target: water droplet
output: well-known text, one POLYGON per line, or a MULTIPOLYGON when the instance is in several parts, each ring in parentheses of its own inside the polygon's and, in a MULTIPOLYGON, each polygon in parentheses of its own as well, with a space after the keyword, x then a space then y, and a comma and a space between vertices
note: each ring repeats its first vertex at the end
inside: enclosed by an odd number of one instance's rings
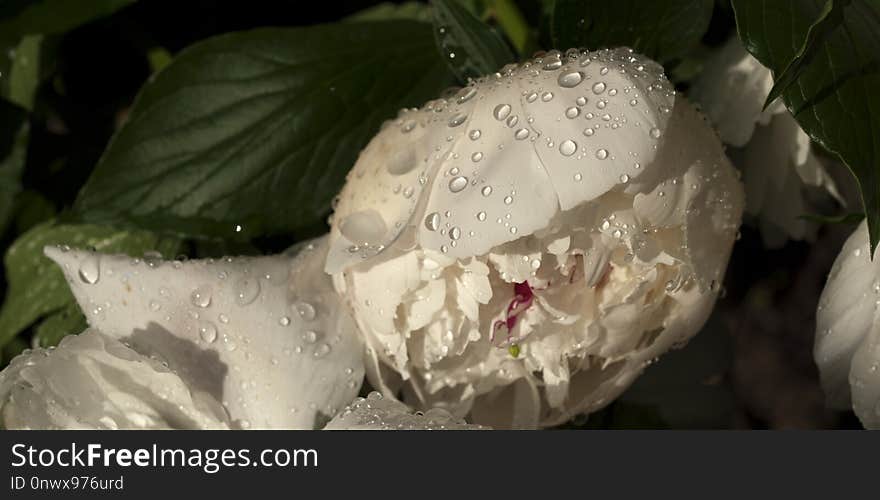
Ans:
POLYGON ((620 182, 625 184, 626 183, 630 180, 630 177, 626 174, 622 174, 619 178, 620 182))
POLYGON ((518 116, 514 115, 511 115, 506 121, 506 123, 508 127, 513 128, 518 122, 518 116))
POLYGON ((477 162, 481 161, 483 157, 483 153, 481 152, 476 152, 471 155, 471 160, 476 163, 477 162))
POLYGON ((242 306, 253 303, 259 295, 261 290, 261 286, 258 277, 244 277, 235 282, 235 297, 236 303, 242 306))
POLYGON ((448 186, 450 191, 454 193, 458 193, 467 187, 468 183, 468 178, 461 176, 453 178, 450 182, 448 186))
POLYGON ((157 302, 158 301, 151 300, 149 304, 149 306, 150 310, 155 312, 160 310, 162 305, 157 302))
POLYGON ((569 107, 565 112, 565 116, 569 119, 573 119, 579 116, 581 110, 577 107, 569 107))
POLYGON ((474 129, 469 132, 469 138, 474 141, 478 140, 481 136, 481 131, 478 129, 474 129))
POLYGON ((535 92, 530 92, 526 97, 527 102, 531 103, 535 101, 538 97, 538 94, 535 92))
POLYGON ((560 74, 557 80, 558 86, 565 88, 571 88, 575 87, 580 84, 583 80, 584 74, 578 71, 568 71, 560 74))
POLYGON ((487 217, 487 216, 486 212, 482 211, 478 213, 477 214, 476 216, 479 221, 485 221, 487 217))
POLYGON ((417 165, 417 161, 415 155, 415 150, 408 148, 405 148, 398 150, 391 156, 386 165, 387 171, 391 174, 397 176, 405 174, 413 170, 417 165))
POLYGON ((464 123, 467 118, 467 115, 463 113, 457 113, 451 117, 448 123, 448 127, 456 127, 464 123))
POLYGON ((460 239, 461 235, 461 231, 459 227, 455 226, 457 227, 454 227, 450 230, 449 235, 452 240, 456 240, 460 239))
POLYGON ((216 340, 217 336, 217 328, 211 322, 205 321, 199 325, 199 335, 201 339, 207 343, 212 343, 216 340))
POLYGON ((542 101, 544 102, 548 102, 553 99, 554 96, 552 92, 544 92, 541 97, 542 101))
POLYGON ((440 214, 436 212, 427 215, 424 222, 427 229, 431 231, 435 231, 439 228, 441 219, 440 218, 440 214))
POLYGON ((482 195, 486 197, 490 196, 493 190, 491 186, 484 186, 481 191, 482 195))
POLYGON ((302 319, 306 321, 311 321, 315 319, 316 315, 316 311, 315 307, 311 304, 307 302, 299 302, 295 304, 295 308, 297 312, 302 319))
POLYGON ((524 128, 520 128, 515 132, 514 136, 516 140, 523 140, 529 137, 529 133, 528 129, 524 128))
POLYGON ((594 135, 595 131, 593 128, 588 127, 583 131, 583 135, 589 137, 594 135))
POLYGON ((512 196, 506 196, 503 201, 505 203, 503 204, 509 205, 513 203, 513 199, 512 196))
POLYGON ((596 82, 592 87, 592 89, 593 93, 598 95, 604 92, 606 88, 606 84, 603 82, 596 82))
POLYGON ((291 321, 290 318, 286 316, 282 316, 279 320, 279 324, 282 326, 289 326, 291 321))
POLYGON ((597 159, 602 160, 606 159, 608 156, 608 151, 605 149, 600 149, 596 151, 595 155, 597 159))
POLYGON ((582 181, 583 177, 581 173, 576 173, 574 176, 574 180, 578 182, 582 181))
POLYGON ((94 284, 98 282, 100 278, 100 271, 99 254, 88 254, 79 265, 78 275, 82 282, 89 284, 94 284))
POLYGON ((570 140, 565 140, 560 144, 559 149, 560 153, 565 156, 570 156, 574 154, 577 150, 577 145, 574 141, 570 140))
POLYGON ((551 56, 548 61, 546 61, 542 67, 545 71, 550 71, 558 69, 563 65, 562 61, 557 57, 559 56, 553 57, 551 56))
POLYGON ((204 308, 208 307, 211 303, 212 297, 212 291, 210 286, 205 285, 201 287, 196 288, 191 294, 191 303, 197 307, 204 308))
POLYGON ((498 104, 494 109, 493 114, 496 119, 500 121, 506 119, 509 115, 511 111, 511 106, 507 104, 498 104))
POLYGON ((586 105, 588 101, 586 97, 582 96, 576 99, 576 104, 579 106, 584 106, 586 105))
POLYGON ((662 133, 660 129, 656 127, 655 127, 650 130, 650 136, 655 139, 659 139, 660 138, 662 133))
POLYGON ((356 212, 344 218, 340 226, 340 232, 350 241, 354 243, 364 243, 371 244, 378 243, 385 234, 387 230, 385 222, 381 215, 372 209, 356 212))
POLYGON ((313 356, 316 358, 320 358, 325 356, 331 351, 331 347, 326 343, 322 343, 316 347, 313 356))

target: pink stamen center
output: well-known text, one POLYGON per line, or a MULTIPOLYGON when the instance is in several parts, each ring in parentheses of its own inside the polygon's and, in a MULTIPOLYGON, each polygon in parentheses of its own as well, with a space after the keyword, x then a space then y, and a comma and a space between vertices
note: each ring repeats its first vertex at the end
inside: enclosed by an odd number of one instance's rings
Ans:
POLYGON ((491 338, 492 342, 495 343, 498 332, 502 328, 506 330, 506 338, 501 342, 501 346, 507 343, 511 340, 511 334, 516 325, 520 315, 528 309, 532 304, 534 300, 534 294, 532 288, 527 281, 520 283, 514 283, 514 296, 507 308, 505 315, 505 320, 498 320, 494 323, 491 338))

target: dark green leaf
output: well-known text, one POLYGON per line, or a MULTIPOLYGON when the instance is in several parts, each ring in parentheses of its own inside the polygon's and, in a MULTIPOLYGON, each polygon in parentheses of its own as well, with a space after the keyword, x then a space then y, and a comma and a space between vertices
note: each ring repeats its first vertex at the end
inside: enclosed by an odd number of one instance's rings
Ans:
POLYGON ((492 28, 485 24, 465 7, 455 0, 432 0, 434 19, 434 27, 437 46, 450 68, 462 82, 494 72, 503 66, 514 61, 515 57, 511 50, 492 28))
POLYGON ((408 1, 400 4, 385 2, 362 10, 343 19, 344 22, 383 21, 398 19, 403 19, 430 22, 432 18, 431 9, 427 4, 415 1, 408 1))
POLYGON ((448 86, 452 78, 434 47, 433 35, 429 24, 401 21, 350 23, 286 29, 263 29, 219 36, 188 48, 141 90, 128 121, 114 137, 74 206, 88 220, 120 220, 148 228, 200 236, 247 237, 291 231, 321 222, 361 149, 381 125, 401 107, 419 105, 448 86))
POLYGON ((780 74, 776 75, 774 84, 769 93, 764 105, 765 109, 774 101, 799 77, 806 66, 817 54, 821 42, 825 40, 827 36, 837 29, 843 21, 843 15, 844 7, 849 4, 849 0, 826 0, 825 5, 816 20, 810 27, 802 44, 792 60, 780 74))
POLYGON ((0 18, 0 32, 4 37, 19 38, 29 34, 55 34, 65 32, 87 22, 106 16, 121 8, 133 3, 133 0, 32 0, 6 17, 0 18))
POLYGON ((610 3, 604 0, 556 0, 552 23, 552 32, 555 48, 562 50, 574 47, 583 47, 591 50, 621 46, 627 46, 662 63, 678 58, 698 43, 707 30, 713 9, 713 0, 620 0, 610 3))
MULTIPOLYGON (((807 51, 812 57, 805 57, 794 80, 782 94, 785 104, 808 135, 827 150, 838 155, 854 174, 859 184, 869 228, 871 247, 875 249, 880 235, 880 87, 880 0, 852 0, 843 9, 843 21, 832 31, 817 39, 816 48, 807 51)), ((759 61, 780 75, 803 48, 809 30, 822 15, 825 0, 805 0, 795 3, 764 0, 733 0, 739 35, 744 45, 759 61)))
POLYGON ((859 223, 866 217, 861 213, 848 213, 837 216, 828 216, 816 214, 809 214, 801 215, 799 218, 809 221, 821 224, 849 224, 854 225, 859 223))
MULTIPOLYGON (((69 245, 73 247, 91 247, 106 253, 123 253, 140 257, 147 251, 158 251, 165 256, 174 256, 180 247, 177 239, 163 239, 150 232, 120 230, 96 225, 54 225, 51 221, 34 228, 17 239, 7 250, 4 261, 9 289, 0 312, 0 348, 21 332, 45 316, 61 312, 75 302, 61 271, 55 264, 43 255, 43 248, 48 245, 69 245)), ((60 335, 58 328, 68 329, 73 323, 64 318, 54 318, 48 325, 38 329, 43 337, 54 339, 60 335)))
POLYGON ((47 316, 34 330, 34 337, 38 345, 42 347, 56 346, 64 336, 68 335, 81 333, 88 326, 84 315, 76 302, 71 302, 61 309, 47 316))

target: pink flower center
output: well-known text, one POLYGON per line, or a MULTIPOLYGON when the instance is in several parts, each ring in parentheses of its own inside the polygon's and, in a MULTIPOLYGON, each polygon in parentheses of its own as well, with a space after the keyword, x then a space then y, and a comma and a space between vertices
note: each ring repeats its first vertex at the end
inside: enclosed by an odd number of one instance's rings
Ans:
POLYGON ((514 295, 507 307, 504 320, 498 320, 494 323, 490 339, 496 346, 501 347, 505 346, 512 341, 512 333, 518 321, 520 314, 524 313, 532 304, 534 300, 534 294, 533 289, 527 281, 520 283, 514 283, 514 295))

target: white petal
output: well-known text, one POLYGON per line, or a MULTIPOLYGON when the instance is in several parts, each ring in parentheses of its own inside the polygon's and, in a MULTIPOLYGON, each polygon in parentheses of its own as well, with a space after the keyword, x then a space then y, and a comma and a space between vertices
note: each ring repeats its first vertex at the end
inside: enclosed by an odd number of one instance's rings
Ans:
POLYGON ((354 323, 340 304, 329 277, 322 272, 326 246, 323 239, 293 258, 281 256, 176 262, 145 261, 124 257, 48 248, 45 253, 62 267, 69 283, 91 326, 128 343, 138 352, 164 360, 191 387, 207 393, 223 403, 238 426, 256 428, 311 428, 330 417, 357 393, 363 376, 362 344, 356 334, 354 323))
POLYGON ((28 351, 17 357, 0 374, 0 411, 2 427, 9 429, 226 429, 229 424, 228 415, 212 395, 190 387, 176 374, 156 361, 141 355, 114 339, 95 330, 87 330, 81 334, 64 338, 56 349, 28 351))
MULTIPOLYGON (((877 323, 877 310, 880 299, 880 260, 876 255, 872 262, 869 257, 867 225, 864 220, 845 243, 833 266, 819 302, 814 354, 829 407, 846 408, 850 406, 850 375, 854 365, 853 358, 857 350, 863 349, 861 356, 866 357, 877 353, 864 345, 871 344, 869 333, 877 323)), ((865 360, 861 360, 860 365, 870 364, 865 360)))
POLYGON ((502 73, 480 79, 453 98, 431 101, 419 111, 404 111, 398 120, 387 125, 364 150, 341 193, 333 221, 327 271, 333 274, 384 251, 395 255, 419 246, 459 258, 482 254, 494 247, 545 227, 556 213, 593 199, 645 173, 654 158, 676 96, 658 64, 633 54, 629 48, 563 55, 553 52, 521 65, 505 68, 502 73), (405 169, 398 165, 413 166, 405 174, 393 175, 405 169))
POLYGON ((739 147, 744 146, 752 137, 756 124, 760 122, 766 123, 775 111, 784 112, 784 108, 769 109, 766 113, 762 110, 764 102, 773 84, 772 73, 743 48, 737 37, 732 37, 716 56, 709 59, 700 76, 689 91, 689 95, 693 100, 701 105, 702 109, 717 128, 721 138, 725 143, 739 147))
POLYGON ((875 320, 868 334, 854 354, 849 379, 851 385, 853 410, 867 429, 880 429, 880 322, 875 320))
POLYGON ((476 425, 470 425, 441 409, 433 409, 423 413, 416 413, 401 402, 388 398, 384 398, 377 392, 373 392, 366 398, 358 398, 333 419, 324 430, 489 430, 485 427, 476 425))

